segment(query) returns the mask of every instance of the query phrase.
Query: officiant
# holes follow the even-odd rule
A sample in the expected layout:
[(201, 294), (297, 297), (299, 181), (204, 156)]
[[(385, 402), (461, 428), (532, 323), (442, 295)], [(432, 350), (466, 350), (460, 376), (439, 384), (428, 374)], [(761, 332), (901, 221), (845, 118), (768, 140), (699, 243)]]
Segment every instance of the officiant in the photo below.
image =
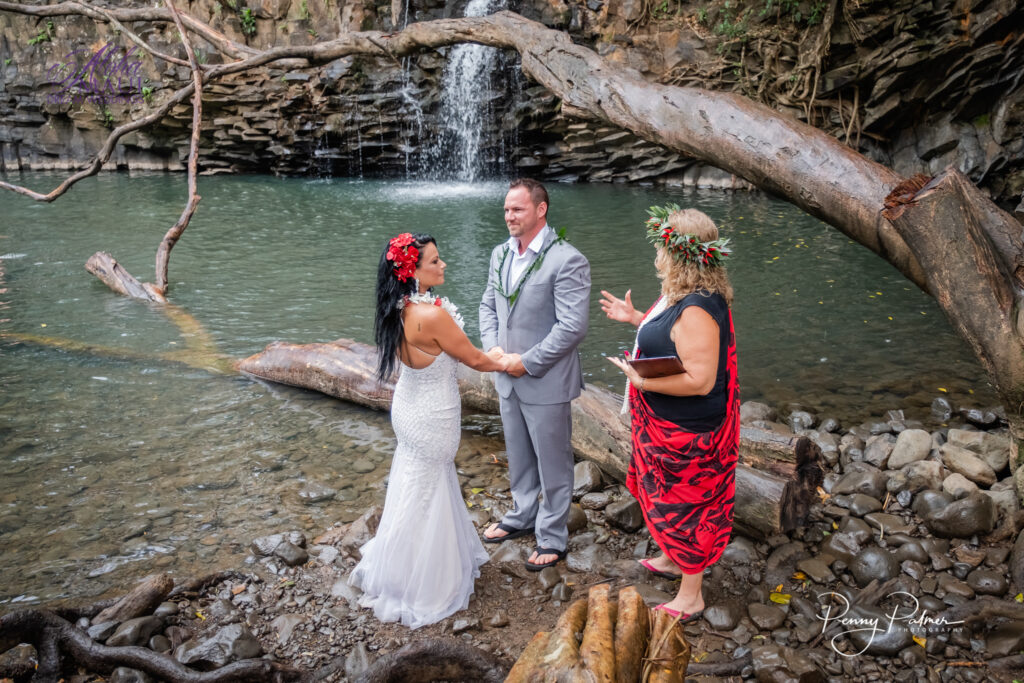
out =
[(676, 598), (657, 607), (684, 622), (700, 619), (705, 607), (701, 591), (703, 571), (720, 558), (732, 532), (735, 477), (739, 440), (739, 390), (731, 309), (733, 291), (723, 263), (731, 253), (726, 239), (720, 238), (716, 224), (701, 211), (670, 206), (653, 208), (646, 224), (648, 237), (657, 249), (655, 268), (661, 283), (661, 296), (645, 314), (633, 308), (629, 290), (622, 300), (603, 290), (601, 306), (608, 318), (638, 326), (635, 346), (627, 360), (610, 358), (630, 380), (627, 395), (632, 427), (632, 453), (626, 485), (639, 503), (650, 531), (663, 553), (639, 563), (654, 575), (681, 580)]

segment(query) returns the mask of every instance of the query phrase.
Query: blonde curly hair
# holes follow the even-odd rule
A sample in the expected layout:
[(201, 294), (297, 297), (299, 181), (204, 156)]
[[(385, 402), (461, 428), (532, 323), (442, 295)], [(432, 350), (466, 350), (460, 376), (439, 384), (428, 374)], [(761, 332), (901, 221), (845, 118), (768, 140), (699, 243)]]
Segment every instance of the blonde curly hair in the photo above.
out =
[[(662, 283), (661, 291), (670, 307), (692, 292), (702, 289), (719, 293), (731, 308), (733, 297), (733, 289), (724, 266), (708, 267), (702, 269), (695, 263), (676, 260), (663, 248), (658, 247), (655, 263), (658, 276)], [(717, 240), (719, 236), (717, 227), (710, 217), (697, 209), (683, 209), (670, 214), (667, 222), (676, 232), (694, 235), (698, 241), (705, 242)]]

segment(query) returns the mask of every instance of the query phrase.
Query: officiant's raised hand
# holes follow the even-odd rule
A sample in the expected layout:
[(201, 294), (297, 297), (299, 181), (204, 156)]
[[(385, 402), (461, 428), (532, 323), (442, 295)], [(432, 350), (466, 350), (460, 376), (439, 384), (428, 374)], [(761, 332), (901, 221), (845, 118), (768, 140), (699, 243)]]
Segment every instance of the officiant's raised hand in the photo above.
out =
[(638, 326), (643, 317), (642, 313), (634, 308), (631, 299), (631, 290), (627, 290), (623, 299), (619, 299), (609, 292), (601, 289), (602, 299), (600, 302), (601, 307), (609, 319), (627, 323)]

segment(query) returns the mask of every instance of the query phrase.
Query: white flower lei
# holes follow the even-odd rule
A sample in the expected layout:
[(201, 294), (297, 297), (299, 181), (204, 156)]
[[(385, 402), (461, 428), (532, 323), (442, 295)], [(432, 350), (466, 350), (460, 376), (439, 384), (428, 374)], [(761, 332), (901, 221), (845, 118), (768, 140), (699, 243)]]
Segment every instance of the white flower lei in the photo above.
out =
[[(447, 312), (461, 329), (464, 328), (464, 321), (456, 306), (446, 297), (439, 297), (429, 293), (415, 293), (405, 298), (405, 302), (410, 303), (425, 303), (433, 305), (438, 305)], [(441, 302), (438, 304), (434, 302)]]

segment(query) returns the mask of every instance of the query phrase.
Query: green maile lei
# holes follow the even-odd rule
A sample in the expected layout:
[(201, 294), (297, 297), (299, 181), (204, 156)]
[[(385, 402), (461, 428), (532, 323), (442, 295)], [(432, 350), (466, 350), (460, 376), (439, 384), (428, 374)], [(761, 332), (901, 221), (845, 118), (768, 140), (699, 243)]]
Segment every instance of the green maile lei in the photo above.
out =
[(495, 290), (508, 301), (510, 307), (515, 303), (521, 293), (523, 287), (535, 271), (539, 269), (544, 258), (548, 251), (557, 244), (567, 241), (565, 237), (566, 229), (562, 228), (556, 232), (556, 238), (538, 254), (537, 258), (533, 261), (522, 276), (513, 292), (507, 294), (502, 283), (502, 273), (506, 262), (511, 252), (510, 246), (506, 243), (499, 263), (495, 271)]
[(677, 204), (670, 204), (663, 207), (654, 206), (648, 209), (649, 217), (645, 223), (648, 238), (651, 243), (668, 251), (676, 260), (695, 264), (701, 269), (721, 266), (724, 259), (732, 255), (728, 238), (720, 238), (713, 241), (699, 242), (694, 235), (678, 233), (668, 223), (668, 218), (672, 213), (681, 210)]

